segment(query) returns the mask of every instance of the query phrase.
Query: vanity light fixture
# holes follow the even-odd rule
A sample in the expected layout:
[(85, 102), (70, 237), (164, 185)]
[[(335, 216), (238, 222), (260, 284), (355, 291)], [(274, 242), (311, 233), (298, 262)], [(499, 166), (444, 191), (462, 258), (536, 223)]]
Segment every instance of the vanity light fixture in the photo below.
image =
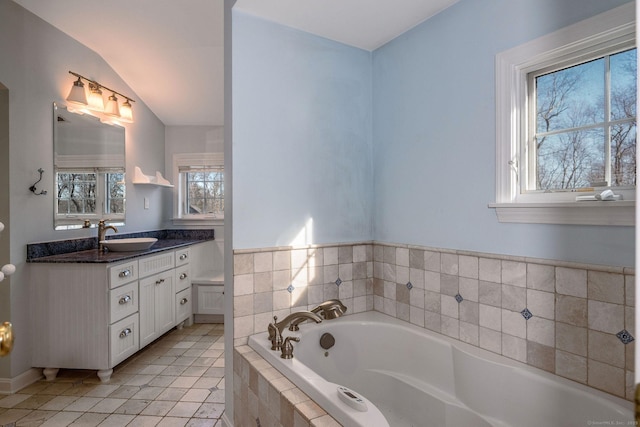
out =
[(116, 117), (120, 117), (120, 113), (117, 98), (113, 93), (108, 99), (107, 103), (104, 109), (104, 113), (107, 115)]
[[(133, 115), (131, 102), (135, 102), (132, 98), (74, 72), (69, 71), (69, 73), (77, 77), (67, 98), (67, 101), (87, 106), (89, 109), (97, 111), (116, 118), (121, 121), (131, 123), (133, 122)], [(111, 93), (105, 106), (101, 88), (111, 92)], [(82, 80), (88, 81), (90, 93), (88, 99), (87, 97)], [(117, 95), (125, 99), (121, 106), (118, 105), (118, 100)]]
[(101, 90), (99, 86), (89, 82), (89, 87), (90, 91), (88, 99), (88, 108), (96, 111), (100, 111), (100, 112), (104, 111), (104, 104), (103, 95)]
[(79, 76), (78, 79), (74, 82), (69, 94), (66, 99), (70, 102), (83, 105), (87, 105), (88, 104), (83, 82)]

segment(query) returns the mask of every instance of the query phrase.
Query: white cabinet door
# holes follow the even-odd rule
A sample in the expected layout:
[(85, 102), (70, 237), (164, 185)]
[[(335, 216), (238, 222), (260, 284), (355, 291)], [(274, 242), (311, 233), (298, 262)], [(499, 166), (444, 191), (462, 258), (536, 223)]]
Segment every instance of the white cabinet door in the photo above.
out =
[(140, 346), (143, 347), (150, 343), (162, 334), (175, 326), (175, 294), (174, 271), (170, 270), (140, 280), (139, 284)]
[(139, 281), (139, 322), (140, 346), (143, 347), (153, 341), (157, 335), (155, 324), (155, 296), (156, 280), (155, 276), (152, 276)]
[(159, 274), (161, 283), (156, 288), (155, 298), (156, 316), (156, 325), (158, 330), (158, 334), (161, 335), (168, 331), (175, 326), (175, 274), (173, 270)]

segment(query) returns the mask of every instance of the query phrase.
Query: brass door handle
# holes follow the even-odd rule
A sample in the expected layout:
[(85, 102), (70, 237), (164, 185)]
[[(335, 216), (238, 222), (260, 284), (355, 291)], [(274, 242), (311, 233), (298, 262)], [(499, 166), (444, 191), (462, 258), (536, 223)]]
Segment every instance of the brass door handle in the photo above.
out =
[(5, 356), (9, 354), (12, 350), (14, 342), (14, 334), (13, 336), (12, 326), (10, 322), (4, 322), (0, 327), (0, 356)]

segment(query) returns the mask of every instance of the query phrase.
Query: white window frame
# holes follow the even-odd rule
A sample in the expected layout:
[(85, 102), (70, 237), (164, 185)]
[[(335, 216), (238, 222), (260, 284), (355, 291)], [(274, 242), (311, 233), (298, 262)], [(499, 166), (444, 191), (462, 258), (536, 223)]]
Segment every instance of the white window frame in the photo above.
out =
[(568, 192), (538, 193), (526, 193), (521, 190), (519, 181), (524, 178), (520, 169), (526, 169), (526, 163), (522, 151), (526, 145), (528, 116), (527, 105), (528, 75), (532, 72), (558, 63), (592, 57), (596, 52), (635, 47), (635, 3), (631, 2), (496, 55), (496, 202), (488, 206), (495, 209), (500, 222), (634, 226), (635, 219), (635, 191), (628, 191), (623, 201), (601, 202), (575, 202), (576, 193)]
[(184, 196), (184, 185), (179, 171), (180, 167), (193, 166), (207, 166), (220, 167), (224, 168), (224, 153), (180, 153), (173, 156), (173, 174), (176, 185), (174, 186), (173, 219), (173, 223), (177, 225), (212, 226), (213, 225), (223, 225), (224, 221), (224, 213), (213, 215), (182, 215), (181, 207)]

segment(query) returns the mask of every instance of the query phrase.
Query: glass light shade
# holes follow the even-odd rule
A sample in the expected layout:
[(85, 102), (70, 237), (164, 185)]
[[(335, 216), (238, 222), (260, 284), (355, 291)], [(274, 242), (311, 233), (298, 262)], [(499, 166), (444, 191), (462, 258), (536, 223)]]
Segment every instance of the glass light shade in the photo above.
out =
[(103, 112), (107, 115), (118, 117), (120, 117), (120, 113), (118, 104), (116, 96), (113, 93), (108, 99), (107, 103)]
[(83, 105), (87, 105), (87, 98), (83, 83), (79, 77), (74, 83), (66, 99), (68, 101), (74, 103)]
[(102, 94), (102, 92), (99, 87), (90, 84), (90, 92), (88, 100), (88, 107), (93, 110), (100, 111), (100, 112), (104, 111), (104, 100)]
[(133, 116), (132, 107), (129, 101), (129, 99), (125, 99), (127, 100), (121, 105), (120, 110), (120, 120), (124, 122), (131, 123), (133, 123)]

